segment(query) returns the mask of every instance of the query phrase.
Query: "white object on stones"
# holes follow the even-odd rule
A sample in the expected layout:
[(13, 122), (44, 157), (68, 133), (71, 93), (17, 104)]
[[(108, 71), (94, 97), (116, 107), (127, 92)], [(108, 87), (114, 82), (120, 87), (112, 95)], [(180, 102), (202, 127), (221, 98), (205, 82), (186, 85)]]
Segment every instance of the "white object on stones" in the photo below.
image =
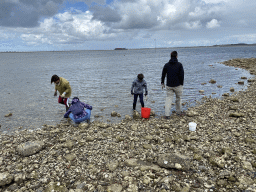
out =
[(197, 124), (194, 122), (190, 122), (189, 125), (189, 130), (191, 131), (195, 131), (196, 129)]
[(17, 151), (20, 155), (25, 156), (29, 156), (34, 154), (41, 150), (44, 146), (44, 142), (40, 141), (34, 141), (32, 142), (28, 142), (21, 144), (17, 147)]

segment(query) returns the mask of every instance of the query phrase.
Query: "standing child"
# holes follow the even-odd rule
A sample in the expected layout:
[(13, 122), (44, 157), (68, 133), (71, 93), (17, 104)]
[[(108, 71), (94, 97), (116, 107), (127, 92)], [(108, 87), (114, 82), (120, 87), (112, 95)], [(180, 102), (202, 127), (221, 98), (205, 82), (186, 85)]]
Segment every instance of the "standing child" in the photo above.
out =
[(136, 105), (138, 96), (139, 96), (141, 105), (141, 107), (144, 107), (143, 94), (143, 89), (145, 89), (145, 95), (146, 97), (148, 93), (147, 88), (147, 84), (145, 80), (144, 79), (143, 80), (144, 76), (143, 74), (138, 74), (137, 79), (134, 80), (132, 84), (131, 90), (131, 94), (134, 95), (133, 108), (134, 111), (136, 109)]
[(69, 83), (65, 78), (57, 76), (58, 75), (53, 75), (51, 79), (51, 85), (54, 81), (55, 87), (54, 97), (55, 96), (57, 96), (57, 90), (59, 93), (58, 103), (64, 104), (66, 107), (66, 112), (69, 108), (69, 98), (71, 95), (71, 87)]

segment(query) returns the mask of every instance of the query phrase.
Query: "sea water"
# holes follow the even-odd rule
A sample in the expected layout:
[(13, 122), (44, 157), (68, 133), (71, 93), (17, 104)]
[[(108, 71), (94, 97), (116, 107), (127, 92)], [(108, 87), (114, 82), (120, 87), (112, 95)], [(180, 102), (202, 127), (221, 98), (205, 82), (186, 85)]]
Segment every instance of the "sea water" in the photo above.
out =
[[(65, 112), (65, 106), (57, 103), (57, 97), (53, 97), (54, 91), (54, 84), (50, 83), (52, 75), (56, 74), (68, 80), (72, 88), (72, 97), (78, 96), (81, 101), (93, 106), (91, 121), (97, 120), (111, 123), (120, 122), (126, 114), (131, 115), (132, 111), (133, 96), (130, 94), (132, 83), (139, 73), (143, 73), (148, 86), (148, 99), (145, 103), (145, 107), (149, 107), (159, 117), (164, 116), (164, 108), (166, 91), (161, 89), (161, 75), (164, 64), (168, 62), (170, 58), (170, 52), (174, 50), (178, 51), (178, 59), (183, 65), (185, 73), (184, 87), (182, 101), (184, 103), (188, 103), (182, 108), (186, 110), (188, 106), (192, 106), (204, 96), (213, 97), (221, 97), (223, 93), (229, 92), (230, 87), (234, 87), (236, 92), (246, 89), (247, 85), (247, 80), (243, 86), (236, 83), (240, 81), (242, 76), (252, 78), (248, 71), (238, 68), (226, 66), (220, 63), (224, 61), (235, 58), (248, 58), (255, 57), (256, 46), (236, 46), (234, 47), (206, 47), (184, 48), (147, 49), (129, 50), (82, 51), (56, 52), (34, 52), (12, 53), (0, 53), (0, 93), (1, 101), (0, 119), (1, 131), (5, 131), (10, 132), (19, 129), (36, 129), (41, 128), (43, 124), (55, 125), (63, 121), (63, 116)], [(111, 111), (115, 111), (121, 114), (121, 118), (117, 117), (111, 117)], [(216, 80), (216, 84), (208, 83), (212, 79)], [(138, 100), (137, 106), (137, 110), (140, 111), (140, 104)], [(9, 113), (13, 114), (9, 117), (4, 116)], [(204, 94), (199, 93), (199, 90), (204, 90)], [(219, 84), (223, 88), (218, 88)], [(172, 109), (175, 110), (175, 104)]]

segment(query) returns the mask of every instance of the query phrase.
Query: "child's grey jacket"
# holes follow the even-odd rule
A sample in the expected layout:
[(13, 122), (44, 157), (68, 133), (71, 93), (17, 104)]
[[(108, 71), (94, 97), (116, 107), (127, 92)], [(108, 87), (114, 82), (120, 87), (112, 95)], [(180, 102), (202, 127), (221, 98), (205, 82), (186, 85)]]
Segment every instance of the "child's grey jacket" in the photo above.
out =
[(132, 84), (131, 91), (132, 95), (133, 93), (136, 94), (143, 94), (143, 90), (145, 87), (145, 91), (147, 95), (147, 84), (145, 80), (143, 79), (141, 82), (138, 78), (134, 80)]

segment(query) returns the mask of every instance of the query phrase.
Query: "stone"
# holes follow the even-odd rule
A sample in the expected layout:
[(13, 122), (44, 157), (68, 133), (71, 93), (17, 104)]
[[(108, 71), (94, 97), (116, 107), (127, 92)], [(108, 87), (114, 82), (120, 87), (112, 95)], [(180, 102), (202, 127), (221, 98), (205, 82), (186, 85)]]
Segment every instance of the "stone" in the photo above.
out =
[(247, 161), (242, 161), (243, 165), (243, 168), (250, 171), (253, 171), (253, 168), (251, 163)]
[(134, 111), (133, 114), (133, 118), (136, 119), (140, 119), (141, 117), (138, 111)]
[(132, 117), (128, 115), (125, 115), (125, 120), (129, 120), (127, 121), (132, 120)]
[(51, 192), (55, 191), (62, 192), (66, 192), (70, 191), (64, 186), (60, 184), (62, 183), (58, 182), (50, 182), (47, 186), (45, 190), (43, 191), (46, 192)]
[(113, 171), (118, 167), (119, 163), (118, 161), (112, 161), (107, 164), (107, 168), (111, 171)]
[(32, 142), (28, 142), (21, 144), (17, 147), (17, 151), (20, 155), (25, 156), (29, 156), (34, 154), (38, 152), (44, 148), (44, 142), (40, 141), (34, 141)]
[(73, 161), (76, 157), (76, 155), (72, 154), (67, 154), (65, 157), (66, 160), (69, 161)]
[(230, 113), (229, 116), (230, 117), (244, 117), (244, 114), (243, 113), (235, 112), (234, 113)]
[(80, 123), (79, 126), (79, 128), (83, 129), (87, 129), (89, 126), (89, 124), (87, 123)]
[(188, 117), (198, 116), (199, 114), (197, 112), (193, 111), (188, 111), (187, 114)]
[(199, 90), (199, 93), (204, 93), (204, 90)]
[(15, 183), (20, 184), (24, 181), (25, 181), (26, 177), (24, 174), (20, 173), (14, 175), (14, 179)]
[(14, 176), (13, 178), (13, 175), (12, 175), (7, 172), (3, 172), (5, 173), (0, 173), (0, 186), (4, 186), (10, 184), (13, 180)]
[(216, 80), (212, 79), (208, 82), (214, 84), (216, 83)]
[(12, 113), (9, 113), (4, 116), (6, 117), (8, 117), (12, 116)]
[(118, 184), (113, 184), (107, 187), (107, 192), (121, 192), (123, 188), (122, 189), (122, 185)]
[(119, 114), (117, 112), (113, 111), (112, 110), (111, 115), (113, 117), (115, 117)]
[(239, 81), (238, 84), (240, 85), (244, 85), (244, 81)]
[(230, 92), (234, 92), (235, 91), (234, 87), (231, 87), (230, 90)]
[(169, 153), (171, 154), (166, 154), (160, 155), (157, 161), (157, 163), (160, 167), (167, 168), (171, 168), (183, 170), (188, 170), (190, 168), (191, 164), (191, 159), (188, 157), (187, 156), (176, 153)]

